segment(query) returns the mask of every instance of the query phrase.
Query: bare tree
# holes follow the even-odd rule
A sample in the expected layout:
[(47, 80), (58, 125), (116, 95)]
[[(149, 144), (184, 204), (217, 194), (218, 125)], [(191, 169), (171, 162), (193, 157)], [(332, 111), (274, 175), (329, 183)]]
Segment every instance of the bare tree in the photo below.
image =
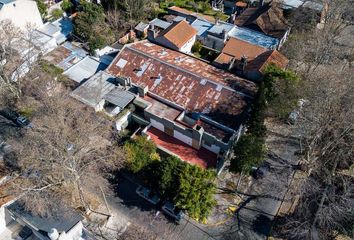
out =
[(110, 123), (98, 117), (88, 109), (83, 108), (81, 104), (77, 103), (67, 95), (58, 94), (42, 100), (43, 104), (35, 112), (32, 120), (35, 127), (27, 132), (19, 139), (9, 142), (16, 151), (19, 167), (17, 193), (22, 194), (21, 200), (25, 203), (27, 208), (39, 214), (45, 215), (55, 211), (58, 202), (75, 207), (81, 207), (85, 210), (92, 209), (93, 204), (98, 203), (100, 194), (100, 187), (106, 186), (105, 174), (108, 174), (121, 166), (124, 158), (122, 154), (110, 140), (111, 128)]

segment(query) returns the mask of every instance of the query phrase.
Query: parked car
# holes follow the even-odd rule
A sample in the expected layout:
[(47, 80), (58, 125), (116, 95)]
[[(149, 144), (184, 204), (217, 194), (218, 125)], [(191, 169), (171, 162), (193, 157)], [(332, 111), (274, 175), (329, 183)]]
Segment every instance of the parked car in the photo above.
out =
[(260, 166), (258, 167), (252, 167), (251, 170), (251, 176), (256, 179), (260, 179), (264, 178), (269, 171), (270, 170), (270, 166), (269, 163), (265, 162)]
[(11, 121), (15, 123), (18, 127), (27, 128), (32, 128), (32, 124), (29, 119), (24, 116), (21, 115), (17, 112), (8, 108), (7, 108), (0, 111), (0, 115), (1, 115)]
[(153, 204), (156, 205), (160, 202), (160, 198), (149, 189), (142, 186), (140, 186), (136, 189), (136, 193), (141, 197)]
[(183, 214), (182, 210), (178, 209), (173, 203), (167, 201), (162, 207), (162, 211), (169, 216), (173, 218), (178, 222), (182, 219), (183, 215)]

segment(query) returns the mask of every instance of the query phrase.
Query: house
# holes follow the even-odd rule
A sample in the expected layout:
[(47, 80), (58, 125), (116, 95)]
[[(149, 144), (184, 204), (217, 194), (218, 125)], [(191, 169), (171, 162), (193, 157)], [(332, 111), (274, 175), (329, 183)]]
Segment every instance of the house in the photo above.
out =
[(54, 38), (57, 44), (59, 45), (65, 42), (73, 30), (73, 24), (70, 18), (61, 18), (53, 22), (48, 22), (44, 24), (44, 25), (37, 29), (40, 32), (50, 37)]
[(10, 20), (14, 25), (22, 30), (27, 30), (28, 26), (34, 28), (41, 27), (43, 24), (36, 2), (31, 0), (0, 0), (0, 21)]
[(242, 132), (242, 125), (247, 115), (248, 109), (256, 90), (255, 84), (211, 65), (204, 61), (182, 53), (168, 49), (145, 40), (127, 45), (123, 48), (108, 68), (107, 73), (120, 79), (127, 79), (125, 85), (131, 86), (139, 96), (134, 99), (135, 110), (129, 118), (144, 126), (143, 133), (156, 143), (160, 149), (170, 154), (175, 155), (190, 163), (197, 164), (204, 168), (216, 168), (219, 172), (222, 168), (224, 159), (228, 157), (231, 148)]
[(8, 192), (9, 188), (13, 187), (13, 182), (17, 180), (3, 175), (0, 181), (0, 195), (2, 196), (0, 200), (0, 239), (13, 240), (21, 239), (42, 240), (82, 240), (85, 234), (82, 222), (83, 218), (82, 215), (75, 210), (63, 206), (58, 206), (58, 212), (54, 215), (45, 217), (35, 214), (24, 208), (24, 205), (13, 195)]
[(218, 57), (214, 60), (213, 64), (218, 67), (237, 73), (237, 74), (253, 81), (260, 81), (263, 75), (264, 68), (269, 64), (274, 64), (280, 68), (284, 69), (287, 65), (289, 61), (283, 54), (276, 50), (272, 50), (251, 44), (247, 42), (234, 38), (230, 38), (223, 49)]
[(186, 53), (191, 53), (192, 46), (193, 46), (196, 40), (197, 30), (195, 29), (184, 20), (176, 21), (172, 23), (169, 27), (162, 31), (156, 30), (153, 24), (148, 30), (148, 39), (151, 41), (174, 50), (179, 51)]
[(104, 111), (108, 115), (112, 117), (116, 116), (119, 113), (130, 103), (135, 99), (135, 94), (125, 90), (129, 90), (125, 86), (124, 88), (126, 79), (118, 78), (107, 73), (102, 71), (100, 71), (93, 76), (74, 90), (71, 94), (71, 96), (83, 103), (95, 109), (96, 112)]
[[(183, 14), (184, 17), (180, 16), (175, 17), (174, 22), (185, 20), (194, 28), (197, 30), (197, 40), (201, 42), (205, 46), (209, 48), (213, 49), (217, 51), (221, 51), (227, 41), (231, 37), (236, 38), (256, 45), (270, 49), (274, 49), (278, 48), (279, 43), (278, 39), (250, 29), (249, 28), (239, 27), (232, 23), (216, 20), (213, 22), (206, 20), (202, 18), (195, 17), (194, 15), (189, 15)], [(190, 14), (190, 11), (186, 12)]]
[(244, 10), (237, 17), (234, 13), (232, 16), (232, 20), (234, 24), (240, 27), (244, 27), (260, 32), (278, 39), (279, 40), (279, 44), (278, 48), (281, 47), (286, 40), (290, 32), (290, 28), (287, 23), (283, 15), (283, 10), (276, 4), (271, 2), (263, 4), (257, 7), (251, 7)]
[(256, 57), (253, 61), (247, 62), (245, 63), (244, 72), (244, 76), (248, 79), (256, 81), (259, 81), (262, 77), (266, 66), (270, 64), (273, 64), (282, 69), (285, 69), (289, 62), (289, 60), (282, 54), (279, 51), (275, 50), (272, 50), (265, 52)]

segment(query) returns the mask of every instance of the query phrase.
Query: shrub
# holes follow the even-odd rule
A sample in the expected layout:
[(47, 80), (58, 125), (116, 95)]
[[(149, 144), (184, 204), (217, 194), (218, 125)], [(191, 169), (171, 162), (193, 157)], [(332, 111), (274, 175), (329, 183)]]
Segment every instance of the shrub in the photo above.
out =
[(156, 157), (156, 146), (153, 142), (148, 140), (146, 137), (140, 136), (133, 140), (127, 142), (124, 146), (124, 148), (126, 155), (129, 169), (133, 172), (136, 173), (138, 172), (150, 164), (153, 161), (158, 160), (160, 159)]

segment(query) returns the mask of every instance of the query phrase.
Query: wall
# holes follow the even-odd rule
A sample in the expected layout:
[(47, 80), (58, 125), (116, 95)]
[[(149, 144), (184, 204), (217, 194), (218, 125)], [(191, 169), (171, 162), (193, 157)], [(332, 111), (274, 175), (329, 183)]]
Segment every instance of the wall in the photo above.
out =
[(42, 26), (43, 24), (37, 5), (35, 1), (27, 1), (21, 0), (23, 1), (16, 1), (5, 5), (1, 8), (0, 13), (0, 21), (8, 19), (12, 21), (14, 24), (16, 26), (22, 30), (26, 30), (29, 23), (31, 27), (36, 28)]
[(185, 45), (181, 47), (180, 51), (186, 53), (191, 53), (191, 50), (196, 40), (196, 36), (195, 36), (189, 40)]
[(130, 111), (127, 111), (123, 116), (116, 121), (115, 126), (116, 124), (116, 128), (119, 132), (120, 131), (128, 126), (128, 124), (131, 113)]

